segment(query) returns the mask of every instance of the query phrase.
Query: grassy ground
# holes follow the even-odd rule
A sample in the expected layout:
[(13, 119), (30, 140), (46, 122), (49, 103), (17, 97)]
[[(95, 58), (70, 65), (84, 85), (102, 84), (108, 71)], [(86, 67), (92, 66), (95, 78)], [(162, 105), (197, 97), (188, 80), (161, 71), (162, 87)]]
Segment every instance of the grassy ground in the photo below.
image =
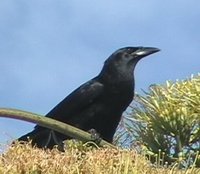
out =
[(51, 150), (44, 150), (36, 148), (32, 148), (29, 144), (16, 144), (8, 148), (5, 153), (0, 155), (0, 174), (29, 174), (27, 173), (36, 174), (63, 174), (61, 173), (70, 174), (161, 174), (196, 174), (200, 173), (200, 170), (195, 168), (187, 170), (178, 170), (175, 166), (171, 168), (161, 167), (155, 167), (146, 160), (144, 156), (139, 155), (133, 151), (105, 148), (86, 148), (85, 146), (69, 147), (67, 151), (61, 152), (55, 149)]

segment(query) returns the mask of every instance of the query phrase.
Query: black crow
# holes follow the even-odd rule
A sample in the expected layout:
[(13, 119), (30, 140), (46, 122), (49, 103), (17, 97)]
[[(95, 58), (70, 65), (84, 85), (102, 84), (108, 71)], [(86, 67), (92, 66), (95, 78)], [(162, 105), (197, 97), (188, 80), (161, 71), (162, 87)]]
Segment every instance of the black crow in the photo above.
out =
[[(85, 83), (75, 90), (70, 94), (49, 112), (46, 116), (63, 122), (72, 125), (81, 129), (87, 131), (94, 129), (98, 132), (103, 139), (109, 142), (112, 142), (113, 136), (120, 121), (122, 114), (130, 104), (133, 98), (134, 94), (134, 77), (133, 72), (136, 65), (139, 60), (144, 57), (159, 51), (159, 49), (151, 47), (126, 47), (120, 49), (116, 51), (106, 60), (102, 69), (100, 73), (94, 78)], [(36, 125), (33, 131), (24, 135), (17, 140), (22, 141), (27, 141), (28, 139), (32, 140), (32, 144), (38, 147), (43, 148), (41, 147), (52, 148), (54, 145), (63, 146), (63, 141), (71, 138), (55, 131)]]

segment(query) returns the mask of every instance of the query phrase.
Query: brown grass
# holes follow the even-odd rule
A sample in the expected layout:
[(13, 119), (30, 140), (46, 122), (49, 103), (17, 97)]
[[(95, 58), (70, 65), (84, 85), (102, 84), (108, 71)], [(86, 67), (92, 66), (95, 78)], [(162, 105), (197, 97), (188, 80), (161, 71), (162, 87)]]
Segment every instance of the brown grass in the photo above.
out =
[(27, 173), (36, 174), (100, 174), (161, 174), (184, 174), (182, 173), (190, 174), (195, 174), (200, 173), (200, 170), (194, 168), (186, 171), (180, 171), (175, 167), (170, 169), (162, 167), (153, 167), (145, 158), (145, 157), (138, 154), (133, 150), (125, 150), (105, 148), (101, 148), (97, 149), (93, 148), (89, 148), (69, 147), (65, 152), (61, 152), (56, 149), (50, 150), (44, 150), (36, 148), (31, 147), (30, 144), (16, 144), (9, 147), (5, 153), (0, 155), (0, 174), (29, 174)]

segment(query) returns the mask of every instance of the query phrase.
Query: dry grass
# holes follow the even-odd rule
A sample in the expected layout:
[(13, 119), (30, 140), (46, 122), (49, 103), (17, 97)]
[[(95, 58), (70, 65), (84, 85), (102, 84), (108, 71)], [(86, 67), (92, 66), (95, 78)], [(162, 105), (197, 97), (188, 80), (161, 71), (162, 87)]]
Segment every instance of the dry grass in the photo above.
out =
[(93, 148), (87, 149), (84, 146), (80, 151), (80, 148), (74, 148), (70, 147), (64, 152), (60, 152), (56, 149), (50, 150), (44, 150), (36, 148), (32, 148), (29, 144), (15, 144), (17, 145), (10, 146), (4, 154), (0, 155), (0, 174), (29, 174), (27, 173), (36, 174), (63, 174), (61, 173), (70, 174), (161, 174), (159, 173), (166, 174), (170, 173), (179, 174), (184, 174), (182, 173), (193, 174), (200, 173), (200, 170), (195, 169), (184, 171), (180, 171), (174, 167), (174, 169), (169, 169), (162, 167), (157, 168), (152, 166), (144, 157), (135, 153), (135, 151), (122, 150), (118, 149), (103, 148), (97, 149)]

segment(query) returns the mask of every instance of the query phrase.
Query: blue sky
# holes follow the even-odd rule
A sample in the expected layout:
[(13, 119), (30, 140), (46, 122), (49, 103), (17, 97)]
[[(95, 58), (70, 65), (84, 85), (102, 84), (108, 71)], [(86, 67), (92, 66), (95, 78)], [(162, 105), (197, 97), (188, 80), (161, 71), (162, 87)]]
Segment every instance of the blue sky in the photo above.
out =
[[(200, 60), (200, 1), (191, 0), (187, 1), (177, 0), (173, 1), (147, 0), (109, 0), (94, 1), (86, 0), (59, 0), (55, 1), (51, 0), (47, 1), (41, 0), (5, 0), (0, 1), (0, 95), (0, 107), (5, 107), (21, 109), (41, 114), (45, 114), (49, 111), (67, 95), (81, 84), (97, 75), (101, 69), (104, 61), (112, 52), (121, 47), (128, 46), (152, 46), (160, 48), (162, 51), (147, 58), (142, 60), (138, 65), (135, 72), (136, 80), (136, 92), (141, 93), (141, 89), (147, 89), (149, 85), (157, 83), (161, 84), (168, 80), (183, 79), (199, 72)], [(33, 129), (33, 124), (25, 122), (8, 119), (0, 118), (0, 143), (4, 143), (21, 135)]]

